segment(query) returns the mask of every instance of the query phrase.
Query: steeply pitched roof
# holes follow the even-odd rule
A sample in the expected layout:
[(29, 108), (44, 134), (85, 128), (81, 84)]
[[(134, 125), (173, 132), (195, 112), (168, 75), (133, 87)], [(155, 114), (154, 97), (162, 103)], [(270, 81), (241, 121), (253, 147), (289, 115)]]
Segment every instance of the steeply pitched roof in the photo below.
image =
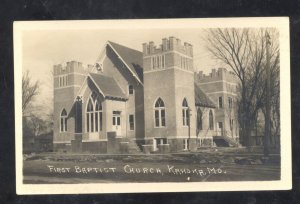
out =
[(196, 83), (194, 83), (195, 95), (195, 102), (197, 106), (201, 106), (214, 108), (216, 107), (215, 105), (209, 98)]
[(126, 100), (127, 98), (125, 94), (124, 94), (122, 90), (117, 83), (114, 78), (106, 76), (99, 74), (93, 73), (89, 73), (89, 75), (95, 84), (98, 89), (100, 89), (99, 92), (103, 94), (105, 98), (113, 98), (122, 99)]
[(116, 51), (119, 56), (121, 57), (128, 67), (133, 74), (137, 77), (140, 82), (143, 82), (143, 53), (137, 50), (132, 49), (122, 45), (109, 41), (108, 40), (108, 44), (112, 47), (114, 51)]

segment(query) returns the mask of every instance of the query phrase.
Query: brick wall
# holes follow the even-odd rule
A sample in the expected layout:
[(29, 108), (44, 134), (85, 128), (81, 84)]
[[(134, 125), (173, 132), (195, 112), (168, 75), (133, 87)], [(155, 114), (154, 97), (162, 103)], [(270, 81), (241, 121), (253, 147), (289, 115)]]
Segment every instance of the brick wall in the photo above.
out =
[[(153, 42), (145, 43), (143, 45), (143, 57), (144, 79), (144, 95), (145, 117), (145, 138), (162, 137), (188, 137), (188, 126), (183, 127), (182, 103), (185, 97), (191, 110), (192, 115), (190, 119), (191, 128), (190, 131), (191, 136), (196, 137), (195, 118), (195, 107), (194, 84), (194, 79), (192, 58), (193, 54), (192, 45), (185, 43), (182, 46), (180, 39), (173, 37), (169, 37), (169, 39), (163, 38), (161, 46), (156, 47)], [(158, 98), (160, 98), (164, 101), (166, 114), (166, 127), (155, 127), (154, 112), (154, 107), (155, 103)], [(164, 66), (162, 67), (153, 68), (151, 58), (156, 56), (160, 56), (164, 55)], [(185, 58), (189, 64), (189, 66), (183, 68), (181, 58)]]
[[(75, 127), (75, 118), (74, 110), (73, 106), (76, 95), (86, 76), (86, 73), (81, 63), (76, 61), (66, 62), (66, 65), (61, 65), (61, 64), (53, 66), (54, 82), (54, 132), (54, 138), (53, 136), (54, 143), (59, 142), (69, 142), (74, 139)], [(60, 116), (63, 109), (67, 111), (68, 116), (67, 123), (67, 132), (60, 132)], [(68, 76), (63, 80), (67, 80), (65, 86), (59, 86), (59, 78), (62, 76)]]
[[(223, 126), (223, 130), (226, 131), (227, 136), (238, 137), (239, 134), (238, 129), (237, 110), (237, 106), (236, 101), (237, 103), (238, 90), (237, 88), (238, 84), (238, 80), (236, 76), (231, 72), (223, 68), (219, 68), (218, 70), (212, 68), (212, 72), (208, 75), (204, 75), (201, 71), (195, 74), (195, 80), (206, 94), (215, 104), (217, 108), (215, 110), (215, 130), (217, 131), (221, 130), (218, 127), (218, 122), (222, 122)], [(232, 108), (229, 108), (229, 97), (233, 99), (233, 104)], [(223, 108), (219, 107), (219, 97), (222, 97), (222, 102)], [(230, 127), (230, 119), (234, 120), (233, 124), (232, 129)], [(217, 132), (214, 134), (222, 134)]]

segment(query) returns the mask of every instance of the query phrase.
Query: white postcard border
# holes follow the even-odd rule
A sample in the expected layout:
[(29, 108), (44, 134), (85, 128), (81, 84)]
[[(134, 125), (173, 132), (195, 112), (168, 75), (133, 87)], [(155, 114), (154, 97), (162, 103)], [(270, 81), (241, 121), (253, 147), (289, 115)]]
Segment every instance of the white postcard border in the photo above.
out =
[[(142, 20), (105, 20), (101, 21), (97, 20), (83, 21), (26, 21), (14, 22), (14, 67), (15, 101), (15, 128), (16, 170), (16, 188), (17, 194), (69, 194), (110, 193), (128, 193), (151, 192), (174, 192), (217, 191), (235, 191), (270, 190), (287, 190), (292, 188), (291, 144), (291, 110), (290, 77), (290, 52), (289, 29), (289, 17), (269, 17), (267, 18), (241, 18), (187, 19), (164, 19)], [(277, 181), (253, 181), (249, 182), (245, 181), (233, 182), (211, 182), (155, 183), (120, 183), (76, 184), (23, 184), (22, 132), (22, 91), (22, 32), (32, 30), (74, 30), (87, 29), (91, 30), (104, 29), (145, 29), (192, 28), (196, 26), (199, 28), (230, 27), (277, 27), (280, 31), (280, 103), (281, 125), (281, 180)]]

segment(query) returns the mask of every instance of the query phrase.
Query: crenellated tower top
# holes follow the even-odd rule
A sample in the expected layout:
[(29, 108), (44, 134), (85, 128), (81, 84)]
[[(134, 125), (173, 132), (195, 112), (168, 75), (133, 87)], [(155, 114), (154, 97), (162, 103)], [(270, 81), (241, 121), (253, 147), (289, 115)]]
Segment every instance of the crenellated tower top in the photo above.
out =
[(172, 51), (176, 51), (182, 54), (186, 55), (190, 57), (193, 57), (193, 46), (189, 43), (185, 42), (182, 44), (180, 39), (172, 36), (171, 37), (162, 39), (162, 45), (161, 43), (158, 47), (153, 43), (155, 42), (151, 41), (148, 43), (143, 43), (143, 55), (146, 56), (152, 55), (161, 54), (164, 52)]

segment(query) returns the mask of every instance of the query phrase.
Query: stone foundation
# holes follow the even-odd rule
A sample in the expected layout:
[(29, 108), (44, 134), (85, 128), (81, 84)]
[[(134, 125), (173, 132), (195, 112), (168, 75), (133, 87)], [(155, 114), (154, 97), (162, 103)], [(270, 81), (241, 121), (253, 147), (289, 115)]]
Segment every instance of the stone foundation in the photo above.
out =
[(205, 138), (203, 139), (199, 138), (200, 142), (200, 147), (212, 147), (213, 141), (213, 139), (211, 138)]
[(193, 138), (188, 140), (189, 142), (189, 150), (192, 152), (196, 152), (198, 148), (198, 144), (197, 139)]
[(149, 153), (153, 152), (153, 145), (145, 145), (141, 146), (143, 147), (143, 153), (147, 154), (151, 154)]
[(107, 152), (107, 141), (95, 141), (91, 142), (82, 142), (82, 152), (85, 153), (98, 153), (102, 154), (100, 153), (106, 154)]
[(170, 146), (170, 152), (172, 152), (183, 151), (184, 149), (183, 143), (184, 145), (184, 139), (168, 139), (168, 143)]
[(53, 151), (58, 152), (71, 152), (72, 150), (71, 148), (71, 144), (69, 143), (54, 143), (53, 146)]
[[(146, 154), (154, 153), (153, 141), (155, 140), (153, 138), (142, 140), (134, 140), (132, 141), (128, 138), (117, 138), (115, 132), (107, 132), (107, 141), (93, 141), (83, 142), (79, 140), (72, 140), (70, 144), (60, 143), (62, 144), (54, 144), (54, 151), (61, 152), (86, 153), (111, 154), (127, 154), (131, 153), (130, 150), (130, 142), (135, 142), (140, 149)], [(164, 154), (162, 153), (189, 151), (194, 152), (200, 147), (211, 147), (213, 143), (212, 142), (212, 138), (189, 138), (191, 139), (185, 138), (168, 138), (163, 144), (158, 144), (155, 152)], [(187, 150), (185, 147), (185, 141), (187, 139), (188, 143)]]
[(170, 145), (168, 144), (159, 144), (158, 147), (158, 152), (164, 154), (165, 153), (169, 153), (170, 151)]

